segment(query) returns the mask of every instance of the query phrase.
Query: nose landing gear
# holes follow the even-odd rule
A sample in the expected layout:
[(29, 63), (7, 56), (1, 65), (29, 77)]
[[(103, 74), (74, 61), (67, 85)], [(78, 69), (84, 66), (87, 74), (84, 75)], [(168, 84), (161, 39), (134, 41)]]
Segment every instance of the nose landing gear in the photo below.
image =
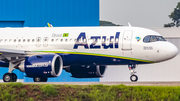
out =
[(131, 77), (130, 75), (130, 79), (132, 82), (136, 82), (138, 80), (138, 76), (134, 74), (137, 72), (135, 71), (136, 65), (137, 64), (130, 64), (129, 66), (128, 64), (129, 71), (130, 69), (130, 73)]

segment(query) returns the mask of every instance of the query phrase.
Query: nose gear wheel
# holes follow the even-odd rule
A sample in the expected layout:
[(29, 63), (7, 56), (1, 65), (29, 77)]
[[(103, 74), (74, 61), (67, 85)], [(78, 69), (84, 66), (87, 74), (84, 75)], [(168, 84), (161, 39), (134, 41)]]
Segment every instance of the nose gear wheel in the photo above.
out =
[(130, 75), (130, 79), (132, 82), (136, 82), (138, 80), (138, 76), (134, 74), (137, 72), (135, 71), (136, 65), (137, 64), (130, 64), (129, 66), (128, 64), (129, 71), (130, 69), (130, 73), (131, 77)]

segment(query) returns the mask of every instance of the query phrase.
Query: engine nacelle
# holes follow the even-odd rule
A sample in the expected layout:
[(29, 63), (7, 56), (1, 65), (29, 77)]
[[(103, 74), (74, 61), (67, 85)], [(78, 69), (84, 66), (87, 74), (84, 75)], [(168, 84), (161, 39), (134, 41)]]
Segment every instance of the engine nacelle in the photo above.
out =
[(62, 71), (63, 66), (63, 62), (61, 56), (60, 56), (56, 54), (45, 54), (41, 55), (37, 55), (26, 58), (18, 67), (19, 70), (26, 73), (27, 77), (55, 77), (60, 76), (60, 75)]
[(63, 68), (67, 71), (65, 72), (70, 72), (72, 75), (72, 77), (79, 78), (92, 78), (103, 77), (105, 73), (106, 67), (107, 66), (70, 66), (72, 67)]

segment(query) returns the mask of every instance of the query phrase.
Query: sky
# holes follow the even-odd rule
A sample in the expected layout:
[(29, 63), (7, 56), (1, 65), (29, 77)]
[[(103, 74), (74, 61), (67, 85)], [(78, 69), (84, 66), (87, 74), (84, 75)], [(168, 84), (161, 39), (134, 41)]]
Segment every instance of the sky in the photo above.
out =
[(132, 26), (144, 27), (153, 28), (159, 28), (165, 26), (163, 25), (172, 22), (172, 20), (168, 17), (177, 5), (178, 2), (180, 2), (180, 0), (100, 0), (100, 20), (103, 20), (112, 22), (116, 24), (123, 25), (128, 25), (128, 21)]

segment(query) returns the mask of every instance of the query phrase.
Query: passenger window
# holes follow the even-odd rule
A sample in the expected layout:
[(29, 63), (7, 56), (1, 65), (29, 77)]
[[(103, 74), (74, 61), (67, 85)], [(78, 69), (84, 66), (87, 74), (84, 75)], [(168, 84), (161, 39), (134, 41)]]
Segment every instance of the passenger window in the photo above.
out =
[(56, 42), (58, 42), (58, 39), (56, 39)]
[(69, 41), (67, 40), (69, 39), (65, 39), (65, 42)]
[(14, 42), (16, 42), (16, 39), (14, 39)]
[(7, 40), (7, 39), (5, 39), (4, 41), (6, 44)]
[(2, 39), (0, 39), (0, 42), (2, 42)]
[(30, 39), (28, 39), (27, 42), (30, 42)]
[(21, 42), (21, 39), (19, 39), (18, 42)]
[(11, 42), (11, 39), (9, 39), (9, 42)]
[(106, 40), (107, 41), (109, 41), (108, 37)]
[(23, 39), (23, 42), (25, 42), (25, 39)]
[(32, 39), (32, 42), (34, 42), (34, 39)]
[(62, 42), (63, 42), (63, 39), (59, 40)]
[(51, 42), (54, 42), (54, 39), (52, 39)]

